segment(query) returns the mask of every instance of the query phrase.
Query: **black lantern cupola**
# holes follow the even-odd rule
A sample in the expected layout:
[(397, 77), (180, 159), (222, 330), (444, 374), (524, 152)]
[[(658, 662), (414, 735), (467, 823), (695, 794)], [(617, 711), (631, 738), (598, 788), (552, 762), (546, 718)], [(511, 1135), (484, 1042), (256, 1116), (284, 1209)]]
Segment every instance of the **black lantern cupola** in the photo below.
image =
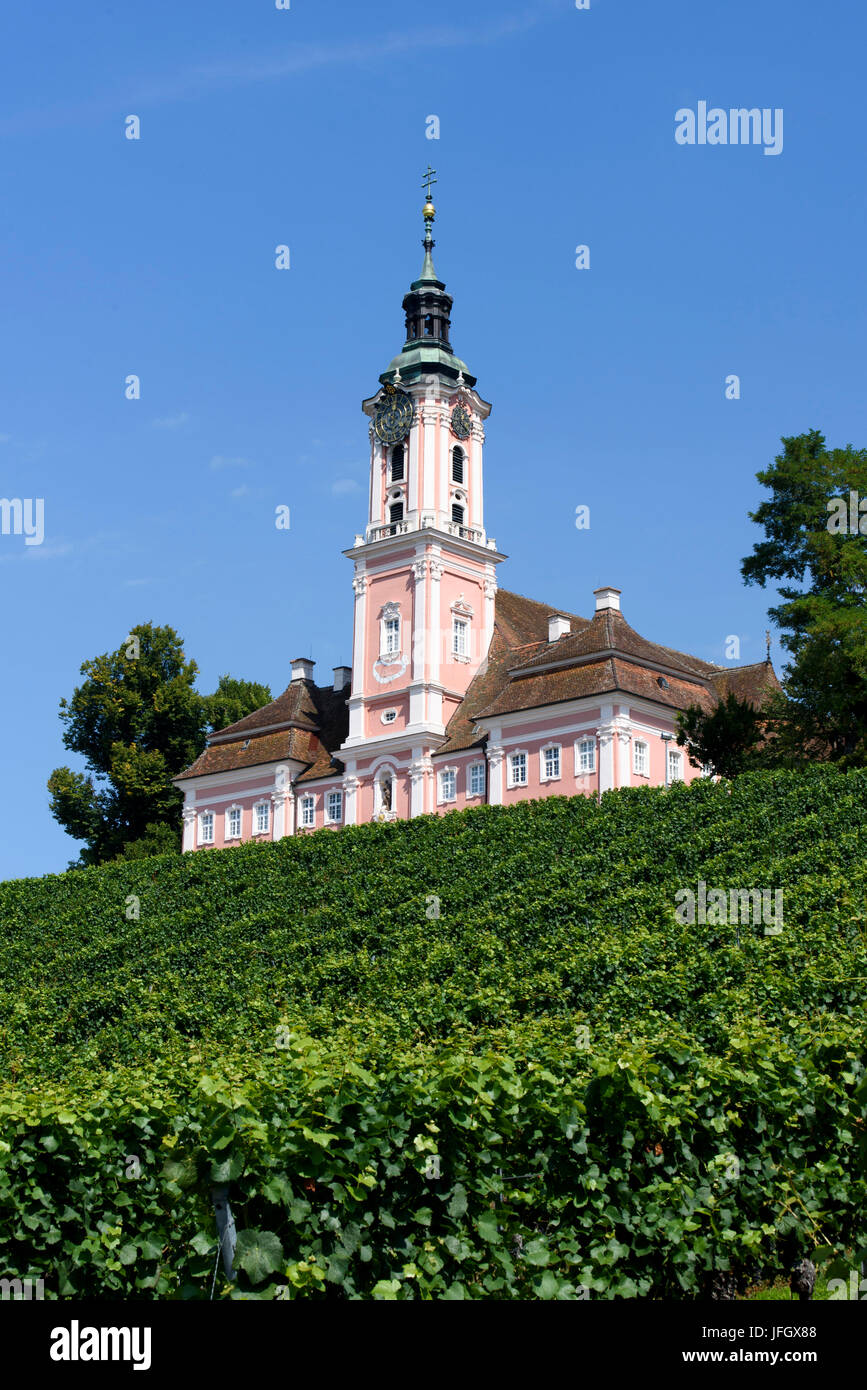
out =
[(470, 374), (468, 366), (455, 356), (450, 342), (452, 298), (446, 291), (445, 283), (438, 279), (432, 257), (435, 242), (432, 233), (436, 211), (431, 198), (431, 184), (435, 182), (434, 171), (429, 168), (426, 178), (427, 198), (423, 210), (425, 233), (423, 241), (424, 259), (421, 274), (411, 285), (402, 302), (405, 318), (405, 342), (402, 350), (379, 379), (385, 384), (393, 384), (396, 379), (407, 383), (429, 374), (435, 374), (454, 380), (460, 378), (467, 386), (474, 387), (476, 378)]

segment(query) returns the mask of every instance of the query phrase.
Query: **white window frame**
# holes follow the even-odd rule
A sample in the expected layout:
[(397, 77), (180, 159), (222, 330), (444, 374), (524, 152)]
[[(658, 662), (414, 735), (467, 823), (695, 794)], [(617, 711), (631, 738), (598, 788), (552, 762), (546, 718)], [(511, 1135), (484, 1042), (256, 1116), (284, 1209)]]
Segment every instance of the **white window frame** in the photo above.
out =
[[(303, 794), (299, 800), (299, 824), (302, 829), (315, 828), (316, 800), (315, 795), (311, 794)], [(309, 808), (309, 819), (307, 818)]]
[(396, 722), (398, 712), (396, 708), (390, 708), (383, 711), (380, 717), (382, 724), (389, 725)]
[[(584, 735), (575, 741), (575, 778), (594, 775), (597, 769), (596, 740), (594, 736)], [(590, 767), (582, 767), (582, 749), (585, 745), (590, 747)]]
[[(326, 824), (342, 824), (343, 820), (343, 793), (341, 789), (337, 788), (333, 788), (325, 793), (325, 818)], [(332, 799), (338, 798), (339, 811), (336, 816), (332, 814)]]
[(459, 661), (468, 661), (470, 657), (469, 649), (471, 628), (469, 619), (465, 615), (453, 614), (452, 619), (452, 656)]
[[(439, 769), (437, 782), (438, 790), (438, 804), (448, 804), (457, 800), (457, 768), (452, 766)], [(446, 782), (447, 778), (449, 782), (450, 794), (446, 793)]]
[[(239, 804), (234, 804), (226, 809), (224, 823), (224, 842), (228, 842), (241, 839), (243, 832), (243, 809)], [(236, 834), (230, 828), (232, 820), (236, 815), (238, 819), (238, 830)]]
[[(649, 777), (650, 773), (649, 744), (646, 739), (639, 738), (634, 740), (633, 745), (633, 774), (637, 776)], [(639, 750), (643, 750), (643, 755), (639, 757)], [(644, 766), (639, 766), (640, 762), (643, 762)]]
[[(529, 786), (529, 755), (526, 749), (516, 749), (508, 754), (507, 767), (507, 788)], [(515, 763), (518, 758), (523, 758), (523, 779), (516, 781), (515, 772)]]
[(395, 658), (400, 656), (402, 641), (402, 627), (399, 603), (391, 601), (384, 605), (380, 615), (380, 658)]
[[(253, 823), (253, 835), (265, 835), (270, 833), (271, 825), (271, 819), (270, 815), (271, 809), (270, 802), (266, 800), (260, 800), (252, 807)], [(260, 828), (258, 823), (260, 810), (264, 812), (264, 826)]]
[(383, 655), (398, 655), (400, 651), (400, 618), (392, 616), (383, 620), (383, 636), (382, 651)]
[[(547, 782), (562, 779), (562, 744), (550, 743), (542, 747), (539, 752), (540, 766), (540, 782)], [(549, 773), (546, 768), (546, 753), (556, 753), (556, 771)]]
[[(466, 793), (467, 797), (484, 797), (486, 788), (486, 772), (487, 770), (485, 761), (478, 761), (468, 765), (466, 772)], [(473, 789), (473, 773), (481, 770), (481, 788)]]
[(682, 761), (682, 757), (681, 753), (671, 749), (667, 749), (668, 763), (668, 782), (670, 786), (674, 781), (683, 781)]
[[(214, 844), (216, 827), (215, 818), (215, 813), (210, 810), (204, 810), (199, 812), (198, 819), (198, 845)], [(206, 836), (205, 831), (205, 821), (209, 821), (210, 835)]]

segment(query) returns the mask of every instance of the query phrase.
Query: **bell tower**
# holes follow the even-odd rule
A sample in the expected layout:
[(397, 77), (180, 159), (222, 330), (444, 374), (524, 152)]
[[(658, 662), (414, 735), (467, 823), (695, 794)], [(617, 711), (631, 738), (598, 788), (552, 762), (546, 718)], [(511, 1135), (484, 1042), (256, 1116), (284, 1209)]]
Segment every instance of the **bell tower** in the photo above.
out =
[(430, 195), (436, 172), (429, 167), (425, 179), (423, 266), (403, 299), (406, 342), (380, 378), (379, 390), (361, 404), (370, 421), (370, 480), (367, 524), (346, 554), (354, 563), (355, 614), (353, 668), (349, 735), (340, 756), (362, 744), (391, 745), (400, 737), (413, 745), (413, 760), (424, 759), (443, 742), (447, 723), (486, 656), (493, 632), (496, 566), (505, 558), (485, 531), (483, 485), (484, 424), (492, 408), (475, 390), (476, 379), (451, 347), (451, 299), (433, 264), (435, 206)]

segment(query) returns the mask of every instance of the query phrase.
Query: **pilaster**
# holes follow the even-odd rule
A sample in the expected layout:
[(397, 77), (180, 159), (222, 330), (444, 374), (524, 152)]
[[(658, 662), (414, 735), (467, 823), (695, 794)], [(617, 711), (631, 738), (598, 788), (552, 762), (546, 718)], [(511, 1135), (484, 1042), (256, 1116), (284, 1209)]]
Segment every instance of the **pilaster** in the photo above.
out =
[(186, 796), (187, 800), (183, 810), (183, 829), (182, 852), (194, 851), (196, 847), (196, 828), (197, 814), (193, 800), (194, 793), (187, 791)]
[(428, 789), (433, 773), (433, 767), (431, 758), (421, 754), (420, 750), (413, 750), (414, 758), (408, 769), (411, 781), (410, 796), (410, 816), (414, 817), (426, 812), (428, 805)]
[(358, 823), (358, 794), (361, 784), (360, 779), (353, 774), (346, 774), (342, 780), (342, 786), (344, 794), (344, 825), (354, 825)]
[(482, 471), (482, 463), (483, 445), (485, 436), (483, 428), (478, 420), (474, 420), (469, 441), (469, 524), (483, 529), (484, 521)]
[(444, 566), (437, 551), (437, 558), (432, 558), (429, 565), (430, 585), (430, 618), (431, 648), (429, 660), (431, 682), (439, 682), (442, 649), (441, 606), (441, 580)]
[(503, 803), (503, 765), (505, 754), (504, 748), (499, 743), (490, 743), (487, 752), (489, 783), (488, 799), (490, 804), (498, 805)]

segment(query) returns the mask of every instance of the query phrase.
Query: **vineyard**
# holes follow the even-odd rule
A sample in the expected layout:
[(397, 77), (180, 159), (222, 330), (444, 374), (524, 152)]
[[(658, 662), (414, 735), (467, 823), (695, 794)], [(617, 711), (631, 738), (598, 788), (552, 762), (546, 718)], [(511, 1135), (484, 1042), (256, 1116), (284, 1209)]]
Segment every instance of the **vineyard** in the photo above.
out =
[[(152, 858), (0, 886), (0, 1276), (43, 1279), (46, 1298), (690, 1299), (782, 1269), (799, 1256), (862, 1258), (867, 1242), (867, 773), (818, 768), (802, 773), (751, 773), (730, 784), (615, 791), (601, 800), (557, 798), (186, 855)], [(223, 1273), (212, 1199), (226, 1189), (238, 1231), (233, 1280)], [(783, 909), (772, 921), (742, 909), (752, 889), (777, 898)], [(729, 905), (683, 919), (684, 893)]]

